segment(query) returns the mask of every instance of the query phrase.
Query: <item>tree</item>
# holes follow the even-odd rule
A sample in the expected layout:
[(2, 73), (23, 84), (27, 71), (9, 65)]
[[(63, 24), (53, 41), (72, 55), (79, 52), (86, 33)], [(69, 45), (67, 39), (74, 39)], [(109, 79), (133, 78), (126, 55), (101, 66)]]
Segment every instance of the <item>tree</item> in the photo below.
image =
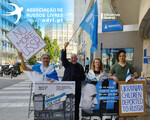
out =
[(57, 39), (54, 39), (53, 43), (54, 53), (54, 59), (52, 59), (56, 62), (59, 56), (60, 52), (59, 47), (57, 43)]
[(54, 50), (53, 45), (51, 41), (48, 36), (45, 36), (44, 39), (47, 44), (48, 45), (44, 48), (44, 52), (45, 50), (46, 54), (49, 54), (52, 61), (54, 58)]
[(28, 60), (27, 59), (27, 63), (25, 64), (29, 65), (33, 65), (38, 64), (36, 58), (36, 56), (34, 56)]
[(42, 36), (42, 32), (39, 30), (35, 30), (40, 34), (38, 35)]
[(57, 39), (54, 39), (54, 41), (52, 43), (49, 37), (47, 36), (45, 36), (44, 39), (47, 44), (48, 45), (44, 48), (44, 52), (45, 50), (46, 54), (49, 54), (51, 58), (51, 60), (57, 62), (57, 60), (59, 56), (60, 53), (58, 44), (57, 43)]

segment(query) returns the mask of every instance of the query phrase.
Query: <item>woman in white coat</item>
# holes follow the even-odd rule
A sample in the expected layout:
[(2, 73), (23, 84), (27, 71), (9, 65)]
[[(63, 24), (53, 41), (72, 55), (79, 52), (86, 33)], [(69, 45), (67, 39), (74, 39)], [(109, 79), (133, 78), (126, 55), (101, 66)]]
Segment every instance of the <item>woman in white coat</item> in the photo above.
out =
[(104, 68), (102, 62), (100, 58), (95, 58), (93, 61), (92, 65), (92, 69), (88, 72), (87, 76), (87, 80), (88, 82), (93, 81), (104, 81), (102, 80), (107, 79), (106, 74), (104, 71)]

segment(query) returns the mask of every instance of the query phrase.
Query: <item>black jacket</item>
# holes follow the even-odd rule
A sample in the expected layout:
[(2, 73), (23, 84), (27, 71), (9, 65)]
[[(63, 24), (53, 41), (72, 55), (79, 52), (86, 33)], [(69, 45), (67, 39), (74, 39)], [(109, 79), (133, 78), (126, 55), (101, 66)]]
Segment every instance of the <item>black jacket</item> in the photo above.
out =
[[(77, 67), (73, 67), (76, 65), (74, 65), (70, 62), (67, 60), (66, 55), (66, 51), (63, 51), (62, 49), (61, 56), (62, 64), (65, 68), (64, 75), (62, 81), (76, 81), (76, 83), (82, 83), (80, 82), (85, 80), (85, 75), (84, 70), (81, 64), (77, 63), (76, 66)], [(75, 79), (74, 76), (73, 78), (75, 70), (78, 70), (78, 77), (77, 78), (79, 79)]]

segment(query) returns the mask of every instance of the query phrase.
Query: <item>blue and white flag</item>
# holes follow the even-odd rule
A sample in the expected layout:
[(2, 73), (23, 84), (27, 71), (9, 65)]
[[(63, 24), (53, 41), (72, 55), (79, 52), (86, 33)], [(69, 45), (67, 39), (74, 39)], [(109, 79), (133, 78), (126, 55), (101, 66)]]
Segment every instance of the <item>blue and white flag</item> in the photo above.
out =
[(44, 64), (39, 64), (35, 65), (31, 65), (33, 66), (27, 65), (27, 67), (33, 70), (33, 72), (29, 71), (24, 71), (25, 74), (30, 78), (33, 83), (36, 81), (51, 81), (49, 80), (53, 79), (57, 81), (59, 81), (58, 78), (57, 72), (56, 71), (51, 64), (50, 66), (49, 64), (49, 67), (45, 69), (43, 65)]
[(52, 79), (57, 80), (58, 80), (57, 72), (56, 71), (53, 67), (54, 66), (50, 65), (49, 66), (44, 72), (44, 68), (43, 64), (36, 64), (38, 65), (33, 65), (32, 70), (36, 71), (36, 72), (40, 73), (40, 74), (39, 78), (44, 81), (44, 80), (48, 81)]
[(97, 37), (98, 29), (98, 18), (97, 5), (97, 1), (96, 1), (90, 10), (87, 14), (82, 22), (81, 21), (80, 27), (84, 30), (90, 35), (90, 39), (92, 40), (91, 51), (93, 53), (97, 50), (97, 46), (98, 42), (97, 43), (98, 39)]
[(129, 69), (128, 69), (125, 81), (127, 82), (131, 79), (131, 75)]

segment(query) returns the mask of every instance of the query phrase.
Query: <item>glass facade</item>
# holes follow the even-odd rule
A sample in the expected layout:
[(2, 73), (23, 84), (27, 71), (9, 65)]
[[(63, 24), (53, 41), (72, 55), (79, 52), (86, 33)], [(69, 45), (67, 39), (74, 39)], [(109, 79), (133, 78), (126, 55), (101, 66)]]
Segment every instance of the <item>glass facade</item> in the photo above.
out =
[[(0, 53), (1, 51), (0, 60), (0, 64), (4, 64), (9, 63), (10, 60), (15, 60), (16, 53), (16, 49), (14, 47), (10, 42), (5, 35), (6, 35), (7, 31), (8, 32), (16, 26), (17, 25), (13, 23), (15, 23), (17, 19), (17, 15), (9, 16), (5, 15), (9, 13), (6, 12), (11, 12), (15, 10), (15, 9), (16, 8), (8, 3), (13, 3), (20, 7), (21, 7), (19, 3), (18, 4), (17, 0), (0, 0)], [(23, 21), (25, 15), (23, 11), (21, 17), (21, 18), (17, 24), (18, 24)]]

